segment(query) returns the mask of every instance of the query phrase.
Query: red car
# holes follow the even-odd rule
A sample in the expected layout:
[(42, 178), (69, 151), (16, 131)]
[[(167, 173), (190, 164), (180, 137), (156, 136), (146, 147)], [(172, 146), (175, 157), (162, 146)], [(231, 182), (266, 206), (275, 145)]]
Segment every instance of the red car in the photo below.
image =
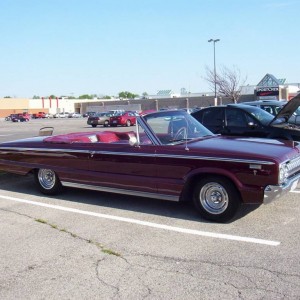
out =
[(60, 193), (64, 187), (72, 187), (175, 201), (191, 201), (203, 218), (218, 222), (226, 222), (235, 216), (240, 204), (256, 204), (267, 203), (296, 188), (300, 177), (300, 144), (292, 141), (285, 141), (215, 135), (184, 111), (162, 111), (137, 118), (137, 125), (134, 131), (123, 132), (113, 131), (93, 131), (65, 134), (54, 136), (42, 136), (0, 143), (0, 170), (23, 175), (30, 173), (34, 175), (37, 186), (42, 193), (50, 195)]
[(128, 127), (136, 124), (136, 119), (138, 115), (139, 117), (138, 113), (129, 111), (125, 111), (127, 112), (120, 113), (110, 117), (110, 123), (109, 121), (110, 126), (114, 127), (119, 125), (122, 126), (126, 126)]
[(39, 113), (34, 113), (32, 116), (33, 119), (37, 119), (46, 118), (46, 113), (44, 112), (37, 112)]

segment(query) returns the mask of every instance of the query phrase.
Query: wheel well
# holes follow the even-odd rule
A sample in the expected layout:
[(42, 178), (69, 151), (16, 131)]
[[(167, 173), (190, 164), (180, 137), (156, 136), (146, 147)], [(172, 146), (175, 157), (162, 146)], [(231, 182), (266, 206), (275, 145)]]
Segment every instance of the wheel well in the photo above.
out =
[(236, 189), (240, 196), (241, 198), (241, 194), (239, 190), (233, 180), (227, 176), (221, 174), (213, 173), (204, 173), (202, 174), (197, 174), (189, 178), (186, 182), (183, 189), (180, 199), (180, 201), (188, 201), (188, 202), (192, 201), (192, 193), (198, 181), (199, 182), (202, 178), (209, 177), (207, 176), (211, 177), (213, 176), (217, 178), (221, 178), (230, 181), (232, 184)]

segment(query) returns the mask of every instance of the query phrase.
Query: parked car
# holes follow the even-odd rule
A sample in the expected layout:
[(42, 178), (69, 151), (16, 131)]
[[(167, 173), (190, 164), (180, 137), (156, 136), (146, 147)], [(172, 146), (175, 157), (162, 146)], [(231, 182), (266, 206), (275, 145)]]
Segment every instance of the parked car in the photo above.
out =
[(105, 127), (109, 126), (110, 118), (112, 115), (112, 114), (105, 112), (100, 112), (88, 117), (87, 124), (93, 126), (91, 127), (96, 127), (98, 125), (103, 125)]
[(12, 114), (11, 117), (11, 121), (14, 122), (28, 122), (30, 119), (30, 115), (26, 113), (21, 113), (19, 114)]
[(44, 112), (40, 112), (32, 114), (32, 118), (35, 119), (39, 119), (48, 117), (46, 116), (48, 115)]
[(110, 126), (114, 126), (114, 127), (119, 125), (122, 126), (128, 126), (128, 127), (136, 124), (136, 119), (139, 114), (135, 112), (127, 111), (126, 112), (120, 113), (117, 114), (110, 117), (110, 121), (109, 122)]
[[(279, 101), (275, 100), (260, 100), (256, 101), (242, 102), (241, 104), (249, 105), (259, 107), (265, 110), (275, 116), (279, 113), (279, 111), (289, 102), (287, 101), (282, 101), (284, 100)], [(288, 120), (289, 123), (294, 124), (300, 125), (300, 107), (298, 107)]]
[(68, 118), (82, 118), (82, 115), (80, 113), (76, 112), (72, 113), (70, 113), (68, 114)]
[(54, 116), (52, 117), (57, 118), (68, 118), (69, 113), (67, 112), (63, 112), (59, 113), (54, 114)]
[(220, 222), (227, 222), (235, 215), (241, 203), (254, 204), (267, 203), (296, 188), (300, 178), (300, 146), (297, 142), (293, 145), (288, 141), (216, 136), (183, 110), (158, 112), (137, 118), (137, 125), (134, 130), (125, 132), (104, 130), (73, 133), (53, 136), (42, 136), (0, 143), (0, 170), (21, 175), (32, 173), (39, 189), (42, 193), (49, 195), (60, 193), (64, 187), (73, 187), (174, 201), (192, 201), (202, 217), (209, 220)]
[[(204, 108), (192, 114), (195, 118), (214, 133), (218, 134), (236, 136), (263, 137), (263, 138), (282, 139), (300, 141), (300, 126), (295, 124), (289, 124), (288, 121), (291, 116), (298, 108), (300, 104), (300, 96), (296, 96), (283, 107), (275, 117), (271, 114), (260, 108), (253, 106), (241, 104), (231, 104)], [(295, 119), (298, 121), (299, 116)]]
[(97, 113), (95, 112), (87, 112), (83, 114), (83, 117), (88, 117), (93, 115)]

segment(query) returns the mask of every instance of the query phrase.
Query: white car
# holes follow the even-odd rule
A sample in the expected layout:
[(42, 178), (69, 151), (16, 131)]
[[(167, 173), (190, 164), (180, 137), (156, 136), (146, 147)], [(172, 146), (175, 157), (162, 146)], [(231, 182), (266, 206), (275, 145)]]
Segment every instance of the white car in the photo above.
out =
[(72, 113), (67, 116), (70, 118), (82, 118), (82, 115), (80, 113), (74, 112), (76, 113)]

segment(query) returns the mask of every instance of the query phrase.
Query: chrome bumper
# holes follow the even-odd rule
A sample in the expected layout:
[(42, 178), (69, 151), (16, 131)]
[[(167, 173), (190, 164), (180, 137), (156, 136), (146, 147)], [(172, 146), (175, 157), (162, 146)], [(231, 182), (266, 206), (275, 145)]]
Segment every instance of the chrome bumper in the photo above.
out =
[(264, 198), (263, 203), (266, 204), (267, 204), (280, 197), (291, 191), (295, 190), (297, 187), (298, 183), (300, 179), (300, 174), (298, 174), (283, 185), (269, 185), (265, 188), (264, 193)]

